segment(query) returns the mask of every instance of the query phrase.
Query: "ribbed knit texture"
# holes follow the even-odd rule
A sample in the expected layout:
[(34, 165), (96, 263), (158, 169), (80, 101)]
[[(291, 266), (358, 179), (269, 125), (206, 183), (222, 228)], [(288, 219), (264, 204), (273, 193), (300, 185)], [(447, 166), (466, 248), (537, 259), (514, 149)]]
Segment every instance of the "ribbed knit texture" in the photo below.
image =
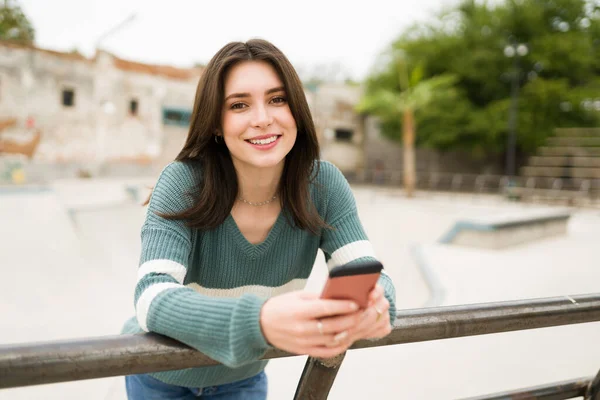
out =
[[(257, 374), (266, 367), (267, 361), (258, 361), (269, 348), (260, 328), (259, 317), (262, 305), (270, 297), (290, 291), (302, 289), (309, 276), (319, 248), (323, 250), (329, 267), (345, 263), (373, 259), (372, 250), (358, 217), (355, 201), (347, 181), (336, 167), (326, 162), (319, 162), (320, 168), (315, 185), (311, 185), (311, 197), (319, 213), (333, 229), (324, 230), (320, 235), (313, 235), (290, 225), (291, 218), (283, 210), (265, 241), (257, 245), (250, 244), (241, 233), (231, 215), (218, 227), (210, 231), (200, 231), (186, 227), (183, 221), (167, 220), (156, 214), (169, 214), (184, 210), (191, 205), (202, 175), (198, 165), (189, 163), (173, 162), (163, 170), (153, 191), (146, 219), (141, 231), (142, 245), (138, 281), (135, 291), (136, 316), (126, 323), (122, 333), (156, 332), (173, 338), (195, 348), (224, 365), (189, 369), (151, 374), (158, 379), (174, 385), (193, 387), (205, 387), (241, 380)], [(385, 273), (378, 282), (384, 287), (386, 297), (390, 302), (390, 319), (394, 320), (396, 312), (394, 285)]]

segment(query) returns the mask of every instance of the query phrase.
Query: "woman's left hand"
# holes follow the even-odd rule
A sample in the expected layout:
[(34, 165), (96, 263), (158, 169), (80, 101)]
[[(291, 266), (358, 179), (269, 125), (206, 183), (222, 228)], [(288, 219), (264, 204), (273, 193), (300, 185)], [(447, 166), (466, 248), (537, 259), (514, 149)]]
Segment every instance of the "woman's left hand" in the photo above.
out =
[(352, 342), (363, 339), (377, 339), (382, 338), (390, 334), (392, 328), (390, 323), (389, 310), (390, 305), (388, 301), (385, 297), (383, 287), (378, 284), (370, 293), (368, 306), (364, 311), (359, 323), (348, 332)]

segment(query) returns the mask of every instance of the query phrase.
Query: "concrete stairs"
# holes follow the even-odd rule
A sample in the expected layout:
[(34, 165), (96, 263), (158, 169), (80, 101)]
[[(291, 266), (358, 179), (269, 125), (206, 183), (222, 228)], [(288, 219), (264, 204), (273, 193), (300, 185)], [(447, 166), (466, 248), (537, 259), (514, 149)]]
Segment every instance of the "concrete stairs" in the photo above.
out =
[(548, 139), (546, 145), (538, 149), (537, 154), (529, 159), (527, 165), (520, 170), (520, 174), (529, 189), (550, 189), (579, 192), (586, 191), (589, 196), (596, 197), (600, 196), (600, 128), (562, 128), (555, 131), (556, 136)]

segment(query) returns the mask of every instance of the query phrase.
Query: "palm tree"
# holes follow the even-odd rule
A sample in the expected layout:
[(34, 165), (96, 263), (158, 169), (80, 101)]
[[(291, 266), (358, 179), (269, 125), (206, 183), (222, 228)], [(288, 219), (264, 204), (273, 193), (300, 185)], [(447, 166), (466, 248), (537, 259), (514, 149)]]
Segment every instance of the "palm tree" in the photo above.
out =
[(396, 53), (394, 65), (398, 74), (399, 87), (381, 87), (374, 91), (365, 95), (357, 107), (357, 111), (364, 113), (370, 113), (382, 117), (401, 118), (402, 124), (403, 161), (403, 183), (407, 197), (413, 197), (416, 183), (416, 168), (415, 145), (416, 126), (414, 115), (415, 111), (428, 105), (432, 100), (436, 91), (448, 89), (456, 82), (455, 77), (450, 75), (442, 75), (423, 80), (424, 69), (422, 64), (418, 64), (409, 71), (408, 63), (402, 53)]

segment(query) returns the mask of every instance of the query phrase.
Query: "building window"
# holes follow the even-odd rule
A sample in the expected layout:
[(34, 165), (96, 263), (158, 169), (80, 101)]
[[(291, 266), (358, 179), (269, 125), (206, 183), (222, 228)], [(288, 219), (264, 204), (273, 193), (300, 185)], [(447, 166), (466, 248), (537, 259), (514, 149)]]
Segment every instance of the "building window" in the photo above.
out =
[(75, 93), (74, 89), (63, 89), (62, 94), (62, 102), (63, 106), (68, 107), (73, 107), (75, 104)]
[(185, 126), (189, 126), (191, 117), (191, 111), (183, 109), (163, 108), (163, 124), (168, 125)]
[(129, 111), (132, 116), (137, 116), (138, 114), (138, 100), (136, 99), (132, 99), (129, 104)]
[(352, 141), (353, 133), (353, 131), (348, 129), (335, 129), (335, 137), (336, 141), (345, 141), (347, 142)]

